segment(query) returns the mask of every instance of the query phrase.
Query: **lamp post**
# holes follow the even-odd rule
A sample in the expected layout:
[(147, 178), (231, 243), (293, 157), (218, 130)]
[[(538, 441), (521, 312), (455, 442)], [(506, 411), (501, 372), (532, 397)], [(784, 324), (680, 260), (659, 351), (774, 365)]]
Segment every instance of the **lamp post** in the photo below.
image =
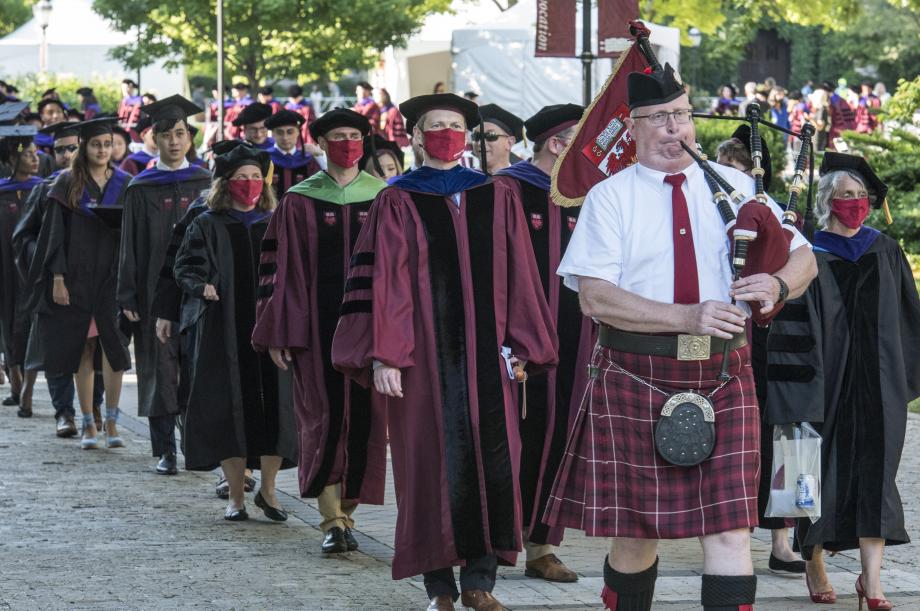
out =
[(42, 0), (34, 6), (34, 12), (39, 24), (41, 28), (41, 37), (39, 61), (39, 71), (43, 73), (47, 71), (48, 57), (48, 53), (47, 36), (46, 32), (49, 24), (52, 10), (52, 0)]
[(692, 50), (693, 48), (692, 75), (693, 79), (692, 84), (694, 87), (699, 88), (698, 78), (699, 56), (699, 48), (702, 38), (702, 33), (696, 26), (689, 28), (688, 37), (690, 39)]

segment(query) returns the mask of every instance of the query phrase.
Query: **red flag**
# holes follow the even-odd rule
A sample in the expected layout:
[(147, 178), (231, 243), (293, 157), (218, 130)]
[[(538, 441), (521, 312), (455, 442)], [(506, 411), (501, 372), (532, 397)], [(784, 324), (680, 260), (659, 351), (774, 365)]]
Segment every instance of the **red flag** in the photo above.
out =
[(621, 55), (613, 71), (578, 124), (575, 136), (553, 166), (551, 196), (556, 205), (573, 206), (580, 205), (591, 187), (635, 162), (635, 144), (625, 125), (624, 119), (629, 115), (627, 87), (628, 73), (644, 70), (649, 65), (637, 45), (633, 44), (628, 51)]
[(576, 0), (537, 0), (536, 5), (537, 10), (535, 52), (535, 57), (575, 57), (576, 41)]
[(599, 0), (598, 5), (598, 57), (616, 57), (631, 45), (629, 26), (629, 22), (639, 18), (639, 11), (638, 0)]

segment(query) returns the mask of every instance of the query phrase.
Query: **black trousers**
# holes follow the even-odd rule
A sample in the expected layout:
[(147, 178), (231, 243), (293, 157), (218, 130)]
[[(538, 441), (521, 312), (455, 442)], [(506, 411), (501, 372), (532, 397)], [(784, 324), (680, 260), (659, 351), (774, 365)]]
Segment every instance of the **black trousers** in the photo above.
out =
[(175, 431), (177, 419), (177, 415), (165, 415), (161, 416), (152, 416), (148, 419), (150, 434), (152, 453), (153, 456), (158, 457), (168, 453), (177, 453), (177, 447), (175, 435)]
[[(467, 561), (466, 566), (460, 567), (460, 592), (476, 590), (491, 592), (494, 588), (497, 570), (497, 557), (493, 555), (487, 555), (479, 558)], [(448, 595), (455, 601), (460, 597), (454, 575), (453, 566), (424, 573), (424, 584), (429, 598)]]

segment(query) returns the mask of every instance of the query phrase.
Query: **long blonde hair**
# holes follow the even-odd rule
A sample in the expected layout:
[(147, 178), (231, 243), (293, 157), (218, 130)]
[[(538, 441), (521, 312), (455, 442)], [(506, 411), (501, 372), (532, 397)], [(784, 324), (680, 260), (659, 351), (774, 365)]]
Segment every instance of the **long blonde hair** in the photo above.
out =
[[(233, 208), (232, 199), (229, 194), (229, 179), (225, 177), (218, 177), (214, 181), (206, 199), (206, 203), (209, 208), (213, 210), (228, 210)], [(273, 210), (277, 207), (277, 200), (272, 185), (265, 183), (259, 200), (255, 206), (264, 211), (269, 212)]]

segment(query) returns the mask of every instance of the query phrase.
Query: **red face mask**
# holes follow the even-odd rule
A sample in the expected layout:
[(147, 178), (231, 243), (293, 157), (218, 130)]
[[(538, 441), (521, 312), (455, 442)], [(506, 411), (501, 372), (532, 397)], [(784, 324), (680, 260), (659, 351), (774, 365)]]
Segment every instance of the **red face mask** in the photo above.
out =
[(238, 179), (229, 181), (229, 194), (232, 199), (240, 205), (247, 208), (253, 208), (260, 198), (264, 185), (264, 181), (260, 179)]
[(831, 211), (838, 219), (842, 223), (849, 228), (854, 229), (858, 229), (866, 219), (869, 213), (869, 202), (868, 197), (851, 199), (832, 199), (831, 204)]
[(447, 128), (445, 129), (430, 131), (430, 130), (423, 131), (424, 137), (424, 148), (427, 153), (436, 159), (446, 162), (450, 162), (455, 161), (461, 157), (466, 147), (466, 132)]
[(327, 143), (329, 161), (342, 168), (350, 168), (357, 164), (363, 155), (363, 140), (328, 140)]

